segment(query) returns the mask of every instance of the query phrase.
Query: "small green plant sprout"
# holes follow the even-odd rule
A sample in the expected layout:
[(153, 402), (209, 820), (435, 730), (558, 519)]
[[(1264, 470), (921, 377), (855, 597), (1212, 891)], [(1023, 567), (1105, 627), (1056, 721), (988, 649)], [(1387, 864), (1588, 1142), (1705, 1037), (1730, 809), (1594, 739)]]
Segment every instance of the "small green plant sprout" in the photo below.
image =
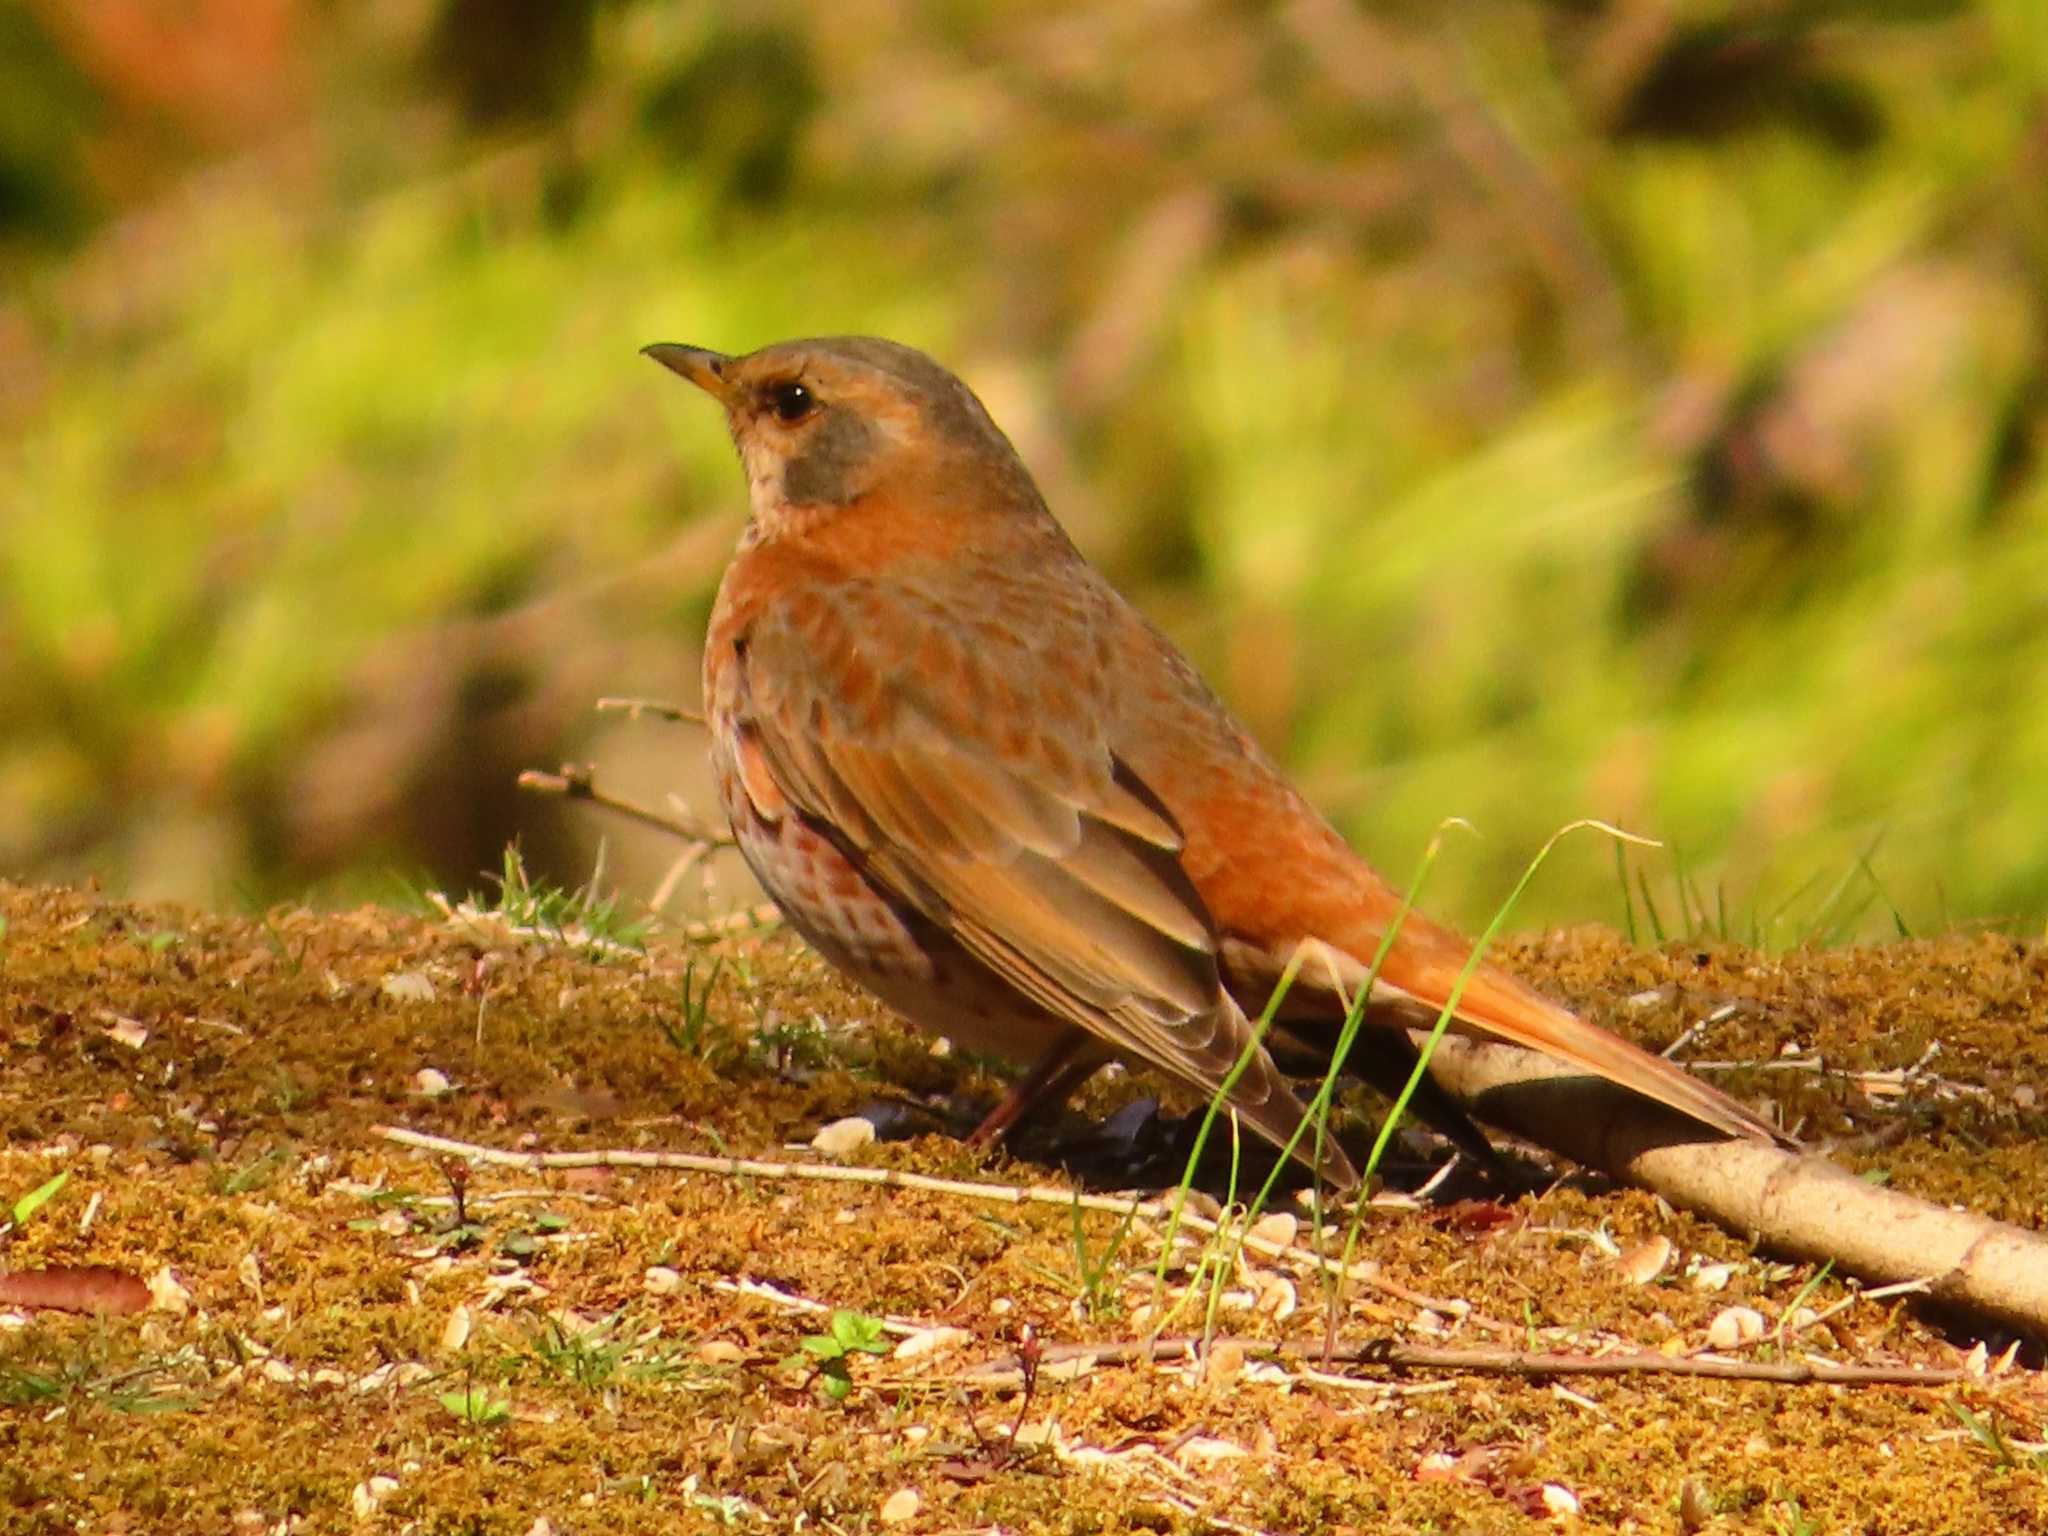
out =
[(1823, 1528), (1818, 1520), (1807, 1515), (1798, 1496), (1781, 1483), (1773, 1491), (1773, 1503), (1768, 1514), (1774, 1536), (1822, 1536)]
[(708, 1057), (711, 1025), (710, 1004), (727, 965), (723, 957), (714, 957), (708, 966), (700, 966), (695, 956), (685, 960), (679, 987), (679, 1017), (673, 1021), (663, 1018), (658, 1023), (671, 1046), (691, 1057)]
[(508, 1258), (526, 1259), (541, 1251), (542, 1239), (560, 1234), (570, 1226), (569, 1218), (554, 1212), (543, 1211), (537, 1213), (518, 1229), (507, 1234), (499, 1243), (499, 1252)]
[(25, 1194), (15, 1201), (11, 1209), (9, 1227), (13, 1228), (21, 1226), (37, 1211), (52, 1200), (67, 1184), (71, 1176), (70, 1170), (64, 1170)]
[(615, 1317), (574, 1327), (555, 1317), (549, 1317), (535, 1330), (527, 1356), (549, 1375), (589, 1391), (607, 1392), (621, 1377), (635, 1373), (651, 1380), (674, 1371), (673, 1362), (664, 1355), (636, 1362), (633, 1341), (617, 1337)]
[(499, 874), (488, 877), (497, 888), (494, 899), (472, 891), (459, 905), (436, 892), (427, 899), (450, 920), (496, 925), (524, 936), (566, 945), (592, 957), (642, 954), (651, 925), (649, 918), (628, 916), (618, 893), (602, 894), (604, 861), (602, 849), (589, 881), (573, 892), (531, 877), (516, 842), (505, 849)]
[(486, 1428), (506, 1422), (512, 1413), (509, 1398), (494, 1396), (486, 1389), (470, 1384), (459, 1390), (452, 1390), (438, 1395), (438, 1401), (445, 1410), (461, 1422), (473, 1428)]
[(1071, 1279), (1044, 1265), (1027, 1262), (1027, 1268), (1073, 1294), (1077, 1306), (1090, 1319), (1099, 1321), (1122, 1314), (1123, 1302), (1117, 1286), (1117, 1260), (1131, 1232), (1133, 1220), (1143, 1202), (1135, 1198), (1099, 1251), (1091, 1247), (1078, 1194), (1070, 1207), (1075, 1274)]
[(830, 1036), (821, 1018), (814, 1013), (807, 1019), (793, 1021), (785, 1018), (781, 1010), (756, 999), (756, 1027), (750, 1039), (750, 1052), (772, 1072), (783, 1074), (830, 1065), (833, 1059)]
[(1951, 1400), (1948, 1404), (1950, 1411), (1978, 1445), (1991, 1456), (1997, 1466), (2011, 1470), (2030, 1470), (2037, 1473), (2048, 1473), (2048, 1449), (2038, 1445), (2017, 1443), (2007, 1436), (1997, 1423), (1996, 1412), (1980, 1418), (1959, 1402)]
[[(492, 1237), (491, 1219), (472, 1209), (468, 1194), (469, 1166), (455, 1157), (441, 1158), (440, 1170), (448, 1184), (449, 1196), (438, 1202), (409, 1189), (369, 1191), (361, 1198), (384, 1214), (354, 1219), (347, 1224), (352, 1231), (380, 1231), (396, 1236), (426, 1235), (434, 1248), (444, 1252), (462, 1252), (483, 1247)], [(502, 1226), (496, 1250), (504, 1258), (524, 1260), (540, 1252), (545, 1240), (569, 1229), (570, 1218), (552, 1211), (542, 1211)], [(445, 1204), (446, 1211), (431, 1209)]]
[(800, 1341), (800, 1352), (790, 1357), (786, 1364), (813, 1363), (814, 1378), (828, 1396), (842, 1402), (853, 1390), (850, 1361), (856, 1354), (885, 1355), (890, 1350), (880, 1321), (849, 1309), (835, 1309), (831, 1315), (827, 1333), (807, 1336)]
[(291, 1159), (289, 1149), (274, 1146), (238, 1169), (230, 1169), (224, 1165), (216, 1168), (209, 1180), (210, 1187), (219, 1195), (235, 1196), (259, 1191), (271, 1183)]

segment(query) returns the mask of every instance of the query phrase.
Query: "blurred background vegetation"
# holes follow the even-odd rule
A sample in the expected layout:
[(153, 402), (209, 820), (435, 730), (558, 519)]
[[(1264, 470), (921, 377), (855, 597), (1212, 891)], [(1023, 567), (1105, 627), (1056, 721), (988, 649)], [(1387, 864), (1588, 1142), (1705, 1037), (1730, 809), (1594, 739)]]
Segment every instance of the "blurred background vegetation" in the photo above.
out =
[[(593, 716), (601, 692), (695, 700), (698, 637), (744, 498), (716, 413), (633, 352), (655, 338), (742, 349), (796, 333), (879, 331), (937, 352), (984, 393), (1083, 547), (1172, 631), (1353, 839), (1398, 880), (1446, 815), (1483, 832), (1449, 845), (1428, 904), (1476, 925), (1552, 829), (1590, 814), (1666, 840), (1630, 867), (1676, 928), (1683, 886), (1741, 938), (2042, 919), (2048, 891), (2048, 10), (2039, 0), (1479, 0), (1383, 5), (1156, 0), (680, 4), (631, 0), (18, 0), (0, 8), (0, 870), (216, 903), (377, 893), (396, 871), (472, 886), (516, 834), (536, 866), (578, 880), (604, 831), (615, 877), (649, 888), (666, 855), (511, 784), (518, 768), (592, 756), (623, 793), (705, 798), (698, 737)], [(1624, 918), (1613, 853), (1588, 838), (1551, 861), (1522, 920)]]

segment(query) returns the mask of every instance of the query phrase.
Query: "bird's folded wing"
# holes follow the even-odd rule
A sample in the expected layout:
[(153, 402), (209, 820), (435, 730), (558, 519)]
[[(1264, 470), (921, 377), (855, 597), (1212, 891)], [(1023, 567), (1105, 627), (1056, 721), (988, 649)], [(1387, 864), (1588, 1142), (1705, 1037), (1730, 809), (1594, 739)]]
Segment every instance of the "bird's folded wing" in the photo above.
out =
[[(940, 925), (987, 966), (1048, 1012), (1089, 1030), (1124, 1055), (1142, 1059), (1210, 1093), (1217, 1090), (1242, 1056), (1251, 1056), (1231, 1101), (1254, 1125), (1283, 1143), (1301, 1120), (1302, 1108), (1262, 1050), (1252, 1049), (1252, 1027), (1220, 987), (1211, 916), (1179, 862), (1180, 832), (1161, 803), (1095, 740), (1068, 722), (1058, 741), (1034, 741), (1030, 732), (1063, 728), (1003, 720), (1000, 741), (963, 735), (958, 717), (941, 727), (908, 686), (849, 724), (833, 674), (836, 635), (791, 633), (785, 625), (758, 624), (749, 638), (740, 708), (738, 767), (751, 800), (786, 805), (833, 831), (871, 877)], [(874, 666), (872, 644), (858, 665)]]

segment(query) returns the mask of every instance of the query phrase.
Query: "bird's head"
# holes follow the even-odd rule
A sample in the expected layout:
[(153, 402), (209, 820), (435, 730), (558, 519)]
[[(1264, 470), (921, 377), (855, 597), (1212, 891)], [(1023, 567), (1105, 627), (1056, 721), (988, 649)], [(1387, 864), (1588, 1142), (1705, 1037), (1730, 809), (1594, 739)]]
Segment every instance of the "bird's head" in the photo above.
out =
[(671, 342), (644, 347), (645, 353), (710, 394), (723, 406), (748, 478), (753, 519), (765, 532), (852, 508), (879, 494), (962, 510), (1005, 507), (1043, 513), (1042, 501), (1011, 445), (966, 384), (918, 350), (878, 338), (836, 337), (777, 343), (740, 357)]

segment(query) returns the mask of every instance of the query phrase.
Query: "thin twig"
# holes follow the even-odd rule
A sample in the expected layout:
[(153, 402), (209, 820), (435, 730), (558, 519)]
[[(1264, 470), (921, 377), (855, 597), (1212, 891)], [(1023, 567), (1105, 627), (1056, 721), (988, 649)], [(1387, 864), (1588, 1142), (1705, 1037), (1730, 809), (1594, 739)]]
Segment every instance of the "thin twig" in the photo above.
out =
[(685, 940), (700, 940), (722, 937), (732, 933), (772, 926), (780, 921), (780, 908), (771, 902), (766, 902), (722, 916), (689, 923), (679, 931)]
[(516, 779), (520, 789), (585, 801), (661, 832), (709, 849), (735, 846), (731, 834), (711, 830), (703, 824), (685, 821), (603, 792), (595, 788), (593, 766), (586, 764), (565, 764), (557, 771), (525, 770)]
[[(1054, 1186), (1021, 1186), (947, 1179), (895, 1169), (719, 1156), (681, 1152), (623, 1149), (564, 1152), (510, 1151), (389, 1125), (373, 1127), (374, 1134), (393, 1143), (436, 1154), (463, 1156), (482, 1163), (532, 1170), (599, 1167), (661, 1169), (734, 1178), (800, 1180), (901, 1189), (1009, 1205), (1041, 1204), (1165, 1222), (1174, 1216), (1175, 1201), (1086, 1194)], [(1511, 1325), (1479, 1316), (1465, 1301), (1428, 1296), (1387, 1279), (1373, 1262), (1348, 1265), (1343, 1276), (1385, 1296), (1507, 1335)], [(1264, 1258), (1292, 1263), (1320, 1273), (1336, 1272), (1335, 1262), (1308, 1249), (1232, 1229), (1232, 1241)], [(1226, 1225), (1182, 1207), (1178, 1223), (1210, 1238), (1225, 1230)]]
[[(1947, 1385), (1967, 1378), (1961, 1369), (1840, 1364), (1817, 1360), (1766, 1362), (1712, 1356), (1673, 1357), (1651, 1352), (1581, 1355), (1536, 1351), (1413, 1345), (1382, 1339), (1344, 1346), (1226, 1336), (1209, 1344), (1234, 1344), (1249, 1355), (1327, 1365), (1343, 1362), (1397, 1371), (1444, 1370), (1541, 1380), (1565, 1376), (1673, 1375), (1792, 1384), (1865, 1385)], [(1043, 1186), (1015, 1186), (945, 1179), (897, 1170), (652, 1151), (522, 1152), (504, 1150), (392, 1126), (377, 1126), (374, 1134), (402, 1146), (484, 1163), (536, 1170), (600, 1166), (666, 1169), (738, 1177), (796, 1179), (902, 1188), (1017, 1205), (1037, 1203), (1167, 1220), (1174, 1212), (1170, 1200), (1132, 1201)], [(1040, 1364), (1051, 1366), (1071, 1360), (1167, 1362), (1186, 1358), (1205, 1347), (1196, 1337), (1037, 1346)], [(1351, 1278), (1398, 1297), (1428, 1302), (1434, 1310), (1470, 1310), (1391, 1285), (1370, 1265), (1353, 1265)], [(753, 1281), (718, 1286), (806, 1311), (830, 1309)], [(1319, 1256), (1247, 1233), (1238, 1238), (1242, 1245), (1269, 1257), (1303, 1259), (1328, 1267)], [(970, 1379), (1013, 1375), (1025, 1368), (1015, 1356), (978, 1369)], [(1179, 1222), (1215, 1234), (1222, 1225), (1182, 1208)], [(891, 1323), (890, 1332), (914, 1332), (917, 1324)]]
[[(730, 1294), (753, 1297), (785, 1310), (816, 1316), (830, 1316), (835, 1309), (831, 1305), (787, 1291), (772, 1285), (743, 1277), (736, 1281), (718, 1279), (710, 1282), (712, 1289)], [(872, 1319), (882, 1331), (901, 1337), (909, 1337), (932, 1331), (936, 1325), (884, 1317)]]
[[(1251, 1356), (1319, 1364), (1340, 1362), (1398, 1371), (1439, 1370), (1540, 1379), (1573, 1376), (1673, 1375), (1792, 1384), (1863, 1385), (1948, 1385), (1968, 1378), (1960, 1368), (1860, 1365), (1813, 1360), (1769, 1362), (1741, 1360), (1712, 1355), (1674, 1357), (1648, 1351), (1595, 1355), (1500, 1349), (1411, 1345), (1380, 1338), (1326, 1350), (1322, 1344), (1229, 1336), (1212, 1341), (1211, 1346), (1233, 1344)], [(1204, 1348), (1199, 1337), (1040, 1345), (1043, 1366), (1078, 1358), (1111, 1363), (1141, 1361), (1159, 1363), (1183, 1360)], [(973, 1376), (1012, 1376), (1022, 1367), (1013, 1357), (980, 1367)]]
[(656, 911), (665, 911), (675, 892), (689, 873), (699, 865), (711, 850), (710, 845), (701, 842), (689, 844), (672, 864), (662, 878), (648, 902), (649, 908)]
[(1875, 1098), (1899, 1097), (1915, 1087), (1930, 1088), (1936, 1098), (1969, 1097), (1993, 1101), (1997, 1094), (1982, 1085), (1962, 1082), (1925, 1070), (1925, 1062), (1938, 1052), (1938, 1047), (1931, 1047), (1914, 1066), (1880, 1070), (1830, 1067), (1823, 1056), (1817, 1053), (1758, 1061), (1722, 1060), (1698, 1060), (1686, 1063), (1688, 1070), (1697, 1072), (1736, 1071), (1804, 1073), (1849, 1083)]
[(609, 696), (598, 698), (595, 707), (601, 713), (625, 713), (630, 720), (649, 715), (665, 721), (703, 726), (707, 723), (703, 714), (663, 701), (645, 698)]

